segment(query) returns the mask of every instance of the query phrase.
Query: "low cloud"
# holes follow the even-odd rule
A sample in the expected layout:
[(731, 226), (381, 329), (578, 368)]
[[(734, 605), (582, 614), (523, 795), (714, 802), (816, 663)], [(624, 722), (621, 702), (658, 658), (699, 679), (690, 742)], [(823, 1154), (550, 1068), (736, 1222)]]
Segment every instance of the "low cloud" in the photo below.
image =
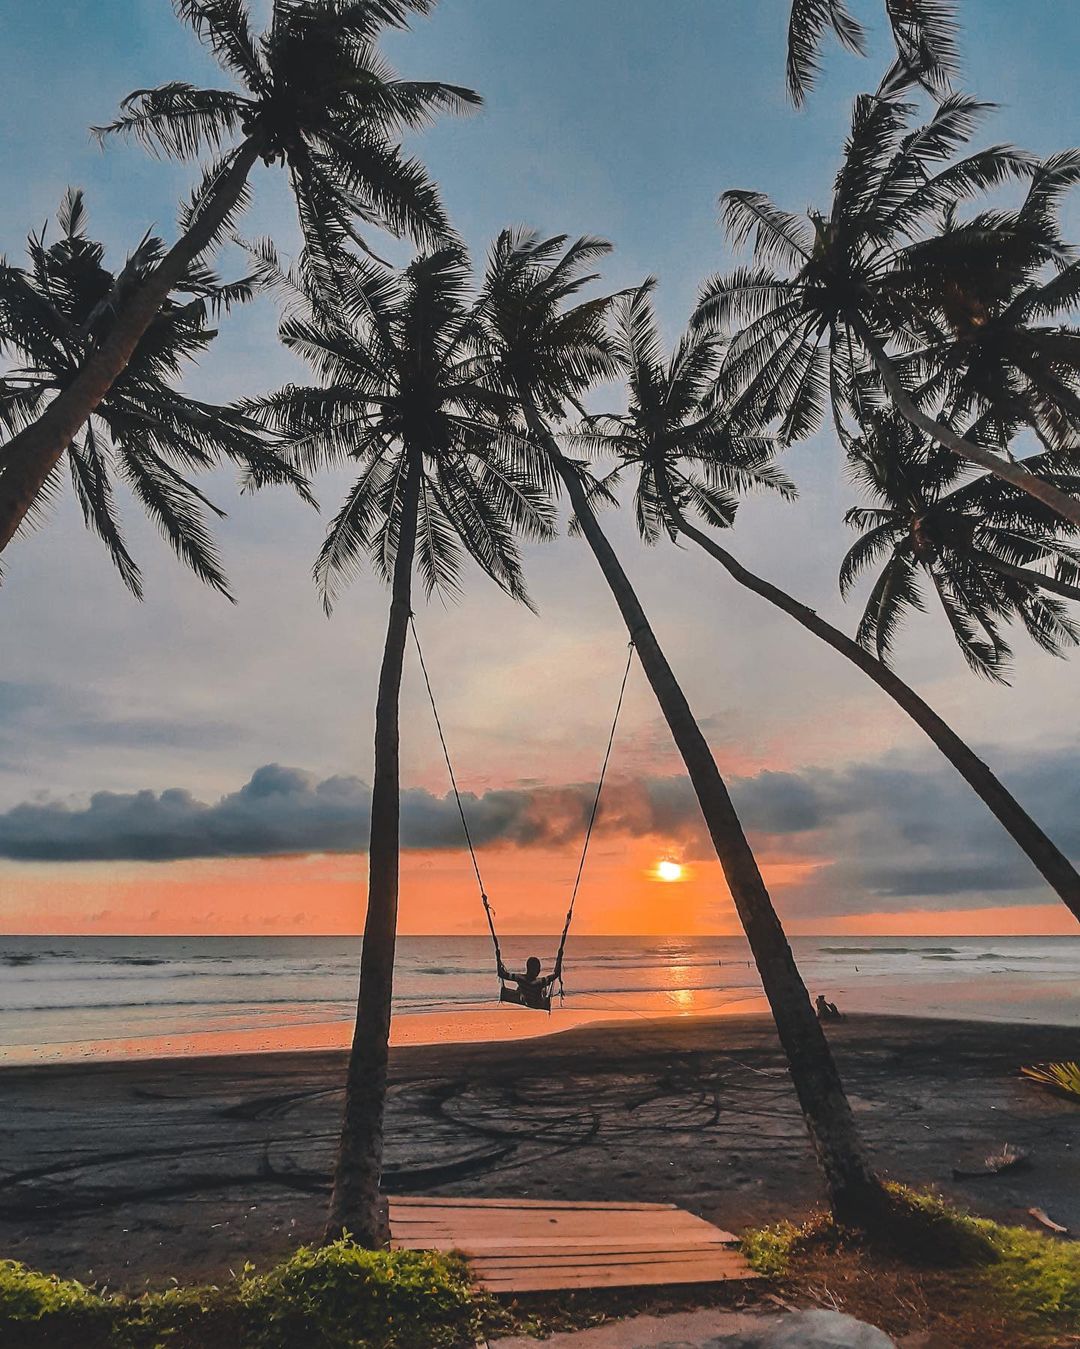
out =
[[(370, 785), (355, 777), (341, 775), (321, 780), (302, 770), (273, 764), (260, 767), (242, 788), (209, 805), (180, 787), (161, 792), (95, 793), (85, 807), (50, 801), (22, 803), (0, 815), (0, 856), (15, 860), (61, 862), (120, 860), (149, 861), (359, 851), (366, 847), (370, 816)], [(463, 797), (471, 831), (476, 844), (530, 847), (558, 846), (581, 837), (595, 788), (582, 786), (512, 788)], [(684, 833), (696, 806), (685, 781), (659, 780), (638, 785), (613, 785), (600, 827), (611, 834)], [(410, 849), (450, 849), (462, 846), (461, 824), (453, 797), (410, 788), (402, 793), (402, 843)]]
[[(766, 771), (730, 782), (732, 795), (753, 843), (764, 857), (812, 862), (809, 879), (784, 891), (788, 910), (834, 914), (911, 906), (978, 907), (988, 895), (1018, 902), (1045, 902), (1047, 891), (1029, 862), (980, 802), (944, 764), (911, 756), (889, 756), (881, 761), (832, 770)], [(353, 776), (321, 779), (303, 770), (271, 764), (259, 768), (242, 788), (208, 804), (184, 789), (95, 794), (86, 805), (52, 801), (25, 802), (0, 815), (0, 857), (29, 862), (144, 861), (358, 852), (366, 847), (370, 813), (370, 785)], [(582, 838), (595, 787), (586, 783), (561, 786), (521, 785), (464, 797), (471, 832), (478, 847), (557, 848), (576, 843)], [(711, 846), (689, 783), (682, 777), (613, 781), (606, 789), (598, 830), (610, 839), (660, 837), (689, 859), (711, 856)], [(1080, 857), (1080, 791), (1071, 750), (1030, 755), (1001, 767), (1019, 797), (1065, 852)], [(462, 847), (461, 825), (453, 797), (410, 788), (402, 793), (402, 842), (405, 849), (436, 850)]]

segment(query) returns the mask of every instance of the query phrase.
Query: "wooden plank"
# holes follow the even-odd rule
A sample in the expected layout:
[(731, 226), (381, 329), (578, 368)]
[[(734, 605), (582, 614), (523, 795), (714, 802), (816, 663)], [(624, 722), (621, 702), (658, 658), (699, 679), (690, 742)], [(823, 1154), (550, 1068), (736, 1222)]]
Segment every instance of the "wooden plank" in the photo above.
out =
[[(556, 1232), (531, 1232), (527, 1230), (464, 1229), (451, 1226), (436, 1228), (415, 1228), (392, 1225), (392, 1234), (421, 1248), (425, 1242), (455, 1240), (464, 1248), (478, 1244), (508, 1247), (515, 1247), (541, 1241), (555, 1244), (602, 1240), (606, 1234), (587, 1228)], [(620, 1233), (620, 1240), (667, 1244), (713, 1244), (718, 1238), (686, 1230), (655, 1232), (644, 1231)], [(722, 1234), (719, 1244), (735, 1244), (729, 1238), (731, 1234)]]
[[(461, 1250), (472, 1256), (479, 1257), (490, 1254), (541, 1255), (557, 1252), (589, 1253), (623, 1251), (636, 1251), (644, 1253), (678, 1250), (730, 1250), (736, 1239), (692, 1242), (639, 1239), (628, 1240), (603, 1238), (575, 1238), (571, 1240), (556, 1238), (510, 1243), (502, 1240), (485, 1238), (468, 1240), (467, 1248), (461, 1245), (461, 1239), (449, 1235), (438, 1239), (424, 1248), (440, 1250)], [(396, 1238), (391, 1244), (396, 1248), (409, 1248), (408, 1243)]]
[(760, 1277), (747, 1265), (737, 1268), (722, 1266), (689, 1265), (678, 1262), (632, 1266), (598, 1267), (589, 1270), (517, 1271), (508, 1275), (486, 1276), (478, 1270), (475, 1278), (482, 1288), (494, 1293), (526, 1293), (578, 1288), (583, 1289), (750, 1281)]
[(579, 1245), (601, 1248), (608, 1246), (631, 1248), (638, 1246), (645, 1248), (664, 1247), (732, 1247), (737, 1243), (730, 1234), (717, 1232), (716, 1236), (682, 1232), (670, 1233), (626, 1233), (614, 1238), (590, 1230), (549, 1236), (545, 1234), (476, 1232), (448, 1229), (416, 1231), (394, 1227), (392, 1236), (400, 1243), (419, 1249), (450, 1245), (457, 1249), (483, 1251), (487, 1250), (556, 1249)]
[(448, 1200), (427, 1198), (391, 1199), (392, 1245), (398, 1249), (458, 1250), (468, 1259), (476, 1281), (489, 1291), (511, 1293), (576, 1288), (624, 1287), (750, 1279), (757, 1277), (735, 1247), (736, 1237), (673, 1205), (593, 1204), (578, 1201)]
[(677, 1205), (669, 1203), (602, 1202), (497, 1198), (431, 1197), (406, 1196), (388, 1198), (391, 1213), (399, 1208), (425, 1208), (544, 1209), (559, 1209), (607, 1211), (634, 1211), (653, 1212), (662, 1210), (680, 1212)]
[(630, 1265), (664, 1264), (672, 1262), (729, 1266), (741, 1263), (743, 1258), (739, 1253), (726, 1248), (700, 1248), (689, 1251), (621, 1252), (549, 1253), (533, 1256), (510, 1253), (496, 1255), (489, 1253), (470, 1256), (470, 1262), (476, 1269), (491, 1272), (516, 1269), (525, 1270), (586, 1269)]
[(686, 1212), (670, 1211), (648, 1214), (622, 1213), (614, 1223), (605, 1215), (580, 1211), (553, 1213), (517, 1212), (508, 1209), (495, 1212), (470, 1209), (456, 1212), (440, 1210), (391, 1211), (390, 1218), (393, 1226), (414, 1229), (451, 1227), (455, 1230), (499, 1232), (530, 1231), (536, 1234), (579, 1231), (602, 1232), (613, 1228), (627, 1232), (714, 1230), (711, 1224)]

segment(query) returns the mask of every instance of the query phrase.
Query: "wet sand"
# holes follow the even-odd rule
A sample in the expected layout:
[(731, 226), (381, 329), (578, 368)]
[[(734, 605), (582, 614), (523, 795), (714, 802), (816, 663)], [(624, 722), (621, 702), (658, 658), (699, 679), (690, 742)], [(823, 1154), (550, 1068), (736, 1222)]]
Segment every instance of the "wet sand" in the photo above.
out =
[[(387, 1127), (387, 1187), (391, 1192), (677, 1202), (728, 1229), (806, 1215), (822, 1202), (817, 1173), (773, 1028), (765, 1016), (727, 1016), (583, 1025), (552, 1036), (509, 1043), (405, 1045), (393, 1051)], [(0, 1256), (119, 1287), (225, 1276), (248, 1260), (264, 1263), (318, 1234), (341, 1107), (342, 1053), (313, 1051), (117, 1062), (5, 1067), (0, 1073)], [(1027, 1224), (1033, 1206), (1080, 1231), (1080, 1108), (1018, 1078), (1021, 1063), (1078, 1057), (1080, 1033), (1064, 1028), (858, 1016), (828, 1031), (877, 1167), (897, 1180), (933, 1184), (978, 1212)], [(1031, 1149), (1028, 1163), (998, 1177), (953, 1182), (952, 1168), (1006, 1144)]]
[[(46, 1045), (17, 1045), (0, 1048), (0, 1066), (99, 1061), (123, 1061), (212, 1056), (240, 1057), (268, 1053), (346, 1049), (351, 1041), (355, 1022), (351, 1019), (320, 1022), (292, 1022), (281, 1025), (206, 1030), (179, 1034), (53, 1042)], [(467, 1011), (396, 1015), (392, 1023), (391, 1044), (401, 1046), (518, 1041), (553, 1034), (579, 1026), (620, 1017), (620, 1013), (558, 1008), (544, 1016), (497, 1004)], [(756, 1012), (764, 998), (743, 999), (740, 1007)]]

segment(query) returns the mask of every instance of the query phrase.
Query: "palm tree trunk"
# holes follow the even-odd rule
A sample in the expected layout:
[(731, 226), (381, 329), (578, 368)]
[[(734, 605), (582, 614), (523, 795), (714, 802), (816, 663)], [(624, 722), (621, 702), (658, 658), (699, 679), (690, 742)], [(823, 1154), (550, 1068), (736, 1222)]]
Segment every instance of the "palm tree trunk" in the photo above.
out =
[(7, 547), (51, 473), (77, 433), (89, 419), (129, 361), (134, 350), (173, 288), (180, 281), (190, 263), (209, 247), (241, 197), (246, 180), (259, 154), (259, 143), (251, 137), (239, 147), (231, 165), (198, 212), (190, 229), (170, 250), (124, 305), (104, 341), (84, 364), (76, 378), (50, 404), (35, 422), (21, 431), (0, 449), (0, 554)]
[(852, 662), (876, 683), (924, 732), (984, 802), (1075, 917), (1080, 921), (1080, 873), (984, 763), (923, 699), (882, 662), (848, 636), (782, 590), (749, 571), (709, 535), (689, 523), (680, 510), (663, 475), (657, 473), (657, 486), (669, 517), (678, 530), (717, 560), (740, 585), (767, 600)]
[(375, 1250), (385, 1246), (389, 1238), (387, 1208), (380, 1191), (399, 884), (399, 703), (403, 661), (411, 609), (411, 587), (420, 487), (420, 462), (411, 455), (402, 492), (400, 528), (392, 582), (392, 596), (376, 706), (374, 775), (371, 804), (368, 899), (361, 957), (357, 1015), (347, 1074), (342, 1129), (325, 1234), (329, 1242), (348, 1232), (359, 1245)]
[(1061, 516), (1080, 526), (1080, 501), (1014, 462), (968, 440), (922, 411), (913, 400), (882, 345), (861, 318), (856, 316), (850, 319), (851, 326), (870, 355), (897, 410), (910, 422), (939, 444), (1037, 499)]
[(526, 399), (525, 415), (531, 433), (546, 450), (567, 489), (575, 515), (619, 607), (640, 660), (688, 772), (762, 980), (815, 1153), (824, 1172), (833, 1212), (840, 1221), (864, 1225), (880, 1215), (885, 1205), (885, 1192), (870, 1168), (836, 1065), (736, 812), (713, 757), (630, 582), (593, 513), (580, 480), (535, 407)]

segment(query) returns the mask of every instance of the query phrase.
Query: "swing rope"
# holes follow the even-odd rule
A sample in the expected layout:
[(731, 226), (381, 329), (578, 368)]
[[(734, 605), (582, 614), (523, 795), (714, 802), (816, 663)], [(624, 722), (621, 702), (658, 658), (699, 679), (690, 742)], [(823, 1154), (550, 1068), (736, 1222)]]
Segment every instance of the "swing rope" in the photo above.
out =
[(447, 768), (464, 834), (487, 920), (498, 966), (502, 968), (501, 950), (494, 923), (494, 913), (486, 892), (453, 767), (430, 679), (417, 633), (414, 616), (410, 613), (410, 625)]
[(618, 698), (585, 837), (554, 967), (555, 976), (559, 979), (560, 1000), (563, 996), (562, 964), (568, 935), (593, 831), (597, 817), (601, 796), (612, 751), (617, 727), (623, 704), (635, 650), (635, 645), (632, 637), (629, 643), (627, 661), (623, 674)]
[[(561, 999), (564, 993), (561, 972), (565, 948), (595, 824), (634, 656), (635, 644), (631, 638), (615, 711), (592, 806), (569, 904), (554, 966), (554, 972), (559, 981)], [(433, 689), (416, 628), (414, 616), (410, 613), (410, 625), (463, 831), (487, 920), (499, 970), (503, 969), (500, 945), (494, 922), (494, 912), (487, 895), (437, 705)]]

